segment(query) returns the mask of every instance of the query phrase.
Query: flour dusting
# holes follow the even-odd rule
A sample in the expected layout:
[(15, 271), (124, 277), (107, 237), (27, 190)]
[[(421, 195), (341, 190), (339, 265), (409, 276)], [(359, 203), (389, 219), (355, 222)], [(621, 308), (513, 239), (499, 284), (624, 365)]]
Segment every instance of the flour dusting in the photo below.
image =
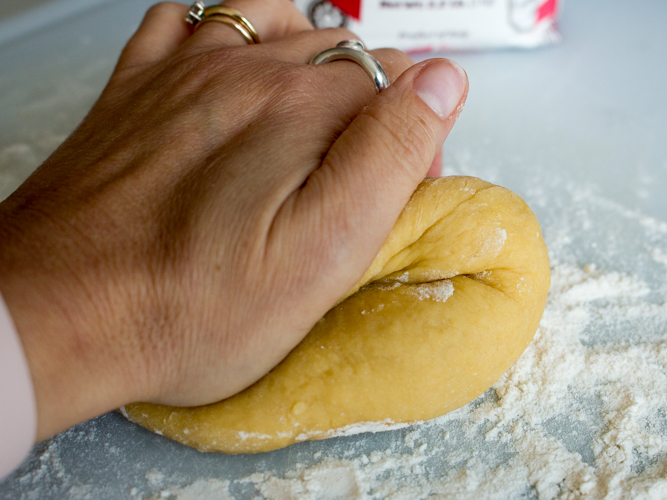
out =
[(405, 428), (411, 425), (406, 423), (397, 423), (387, 418), (386, 420), (377, 422), (361, 422), (330, 430), (325, 432), (319, 431), (314, 431), (300, 434), (296, 437), (296, 441), (303, 441), (314, 438), (324, 438), (350, 436), (366, 433), (374, 433)]
[(417, 284), (406, 287), (407, 290), (412, 294), (417, 296), (421, 300), (432, 300), (438, 302), (445, 302), (454, 294), (454, 286), (450, 280), (439, 280), (439, 281)]
[[(167, 488), (161, 490), (147, 499), (149, 500), (233, 500), (234, 498), (229, 491), (229, 481), (223, 481), (216, 479), (200, 479), (192, 483), (183, 487), (171, 489)], [(136, 493), (132, 496), (138, 497)]]
[(667, 266), (667, 252), (663, 251), (659, 248), (651, 248), (650, 250), (650, 254), (653, 259), (657, 262), (665, 266)]
[(480, 244), (478, 252), (474, 258), (476, 259), (481, 258), (487, 258), (490, 256), (497, 256), (504, 246), (507, 239), (507, 233), (505, 229), (498, 227), (485, 234), (482, 235), (483, 239)]

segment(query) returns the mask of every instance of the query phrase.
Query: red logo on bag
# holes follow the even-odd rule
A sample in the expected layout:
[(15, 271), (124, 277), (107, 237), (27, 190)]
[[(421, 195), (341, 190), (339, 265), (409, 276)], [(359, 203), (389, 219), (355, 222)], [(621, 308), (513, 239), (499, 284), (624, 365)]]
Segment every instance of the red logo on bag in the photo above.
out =
[(357, 20), (360, 20), (361, 4), (361, 0), (329, 0), (331, 4), (332, 4), (345, 14)]
[(536, 19), (538, 23), (543, 19), (549, 17), (554, 17), (557, 7), (557, 0), (548, 0), (538, 8), (536, 12)]

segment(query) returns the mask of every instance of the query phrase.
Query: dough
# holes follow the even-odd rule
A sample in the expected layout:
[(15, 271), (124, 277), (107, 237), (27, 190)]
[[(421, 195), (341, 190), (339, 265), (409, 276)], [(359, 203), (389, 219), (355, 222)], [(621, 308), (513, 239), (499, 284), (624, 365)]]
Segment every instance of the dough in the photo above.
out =
[(299, 441), (372, 430), (431, 419), (467, 404), (489, 388), (513, 363), (531, 341), (544, 309), (550, 281), (548, 255), (536, 217), (519, 196), (507, 190), (472, 177), (428, 178), (418, 187), (368, 271), (344, 299), (321, 319), (303, 341), (271, 372), (238, 395), (208, 406), (181, 408), (143, 403), (132, 404), (121, 410), (127, 418), (153, 431), (204, 451), (251, 453), (277, 449)]

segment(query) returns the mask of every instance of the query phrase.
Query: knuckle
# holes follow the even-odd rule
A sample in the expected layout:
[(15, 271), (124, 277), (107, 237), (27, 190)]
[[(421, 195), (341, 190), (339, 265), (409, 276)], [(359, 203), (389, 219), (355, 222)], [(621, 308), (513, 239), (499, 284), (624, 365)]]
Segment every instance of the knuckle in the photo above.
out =
[(279, 96), (283, 102), (292, 103), (302, 103), (311, 101), (316, 93), (314, 90), (319, 86), (317, 68), (309, 65), (286, 65), (276, 69), (272, 78), (274, 93)]
[(408, 54), (402, 51), (395, 49), (389, 49), (389, 53), (390, 53), (393, 59), (405, 69), (406, 69), (414, 65), (415, 63), (414, 59)]
[(145, 16), (146, 18), (158, 16), (162, 15), (166, 11), (173, 9), (173, 4), (170, 2), (160, 2), (150, 6), (147, 11)]
[(383, 68), (387, 72), (388, 76), (393, 83), (405, 70), (414, 65), (413, 59), (407, 54), (397, 49), (378, 49), (370, 52), (381, 64)]
[(146, 11), (143, 21), (144, 25), (147, 23), (161, 23), (167, 20), (171, 20), (174, 18), (182, 18), (186, 13), (184, 5), (178, 3), (165, 1), (166, 2), (161, 2), (151, 5)]
[(274, 0), (274, 8), (275, 8), (280, 12), (284, 12), (299, 11), (291, 0)]
[(378, 53), (382, 57), (396, 62), (402, 64), (409, 66), (413, 65), (414, 61), (411, 56), (404, 52), (398, 49), (390, 48), (384, 48), (380, 49), (376, 49), (374, 52)]

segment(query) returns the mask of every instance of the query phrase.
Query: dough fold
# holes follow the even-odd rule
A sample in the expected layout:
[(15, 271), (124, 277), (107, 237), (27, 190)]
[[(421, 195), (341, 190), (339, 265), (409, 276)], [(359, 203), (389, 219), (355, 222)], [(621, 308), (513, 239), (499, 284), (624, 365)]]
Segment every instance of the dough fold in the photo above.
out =
[(139, 403), (120, 409), (127, 418), (151, 430), (206, 452), (251, 453), (273, 450), (300, 441), (388, 428), (435, 418), (468, 403), (484, 392), (514, 363), (532, 339), (542, 315), (550, 283), (548, 255), (536, 217), (519, 196), (505, 189), (472, 177), (427, 178), (415, 192), (368, 271), (346, 297), (320, 320), (306, 337), (275, 369), (241, 393), (214, 404), (190, 409)]

